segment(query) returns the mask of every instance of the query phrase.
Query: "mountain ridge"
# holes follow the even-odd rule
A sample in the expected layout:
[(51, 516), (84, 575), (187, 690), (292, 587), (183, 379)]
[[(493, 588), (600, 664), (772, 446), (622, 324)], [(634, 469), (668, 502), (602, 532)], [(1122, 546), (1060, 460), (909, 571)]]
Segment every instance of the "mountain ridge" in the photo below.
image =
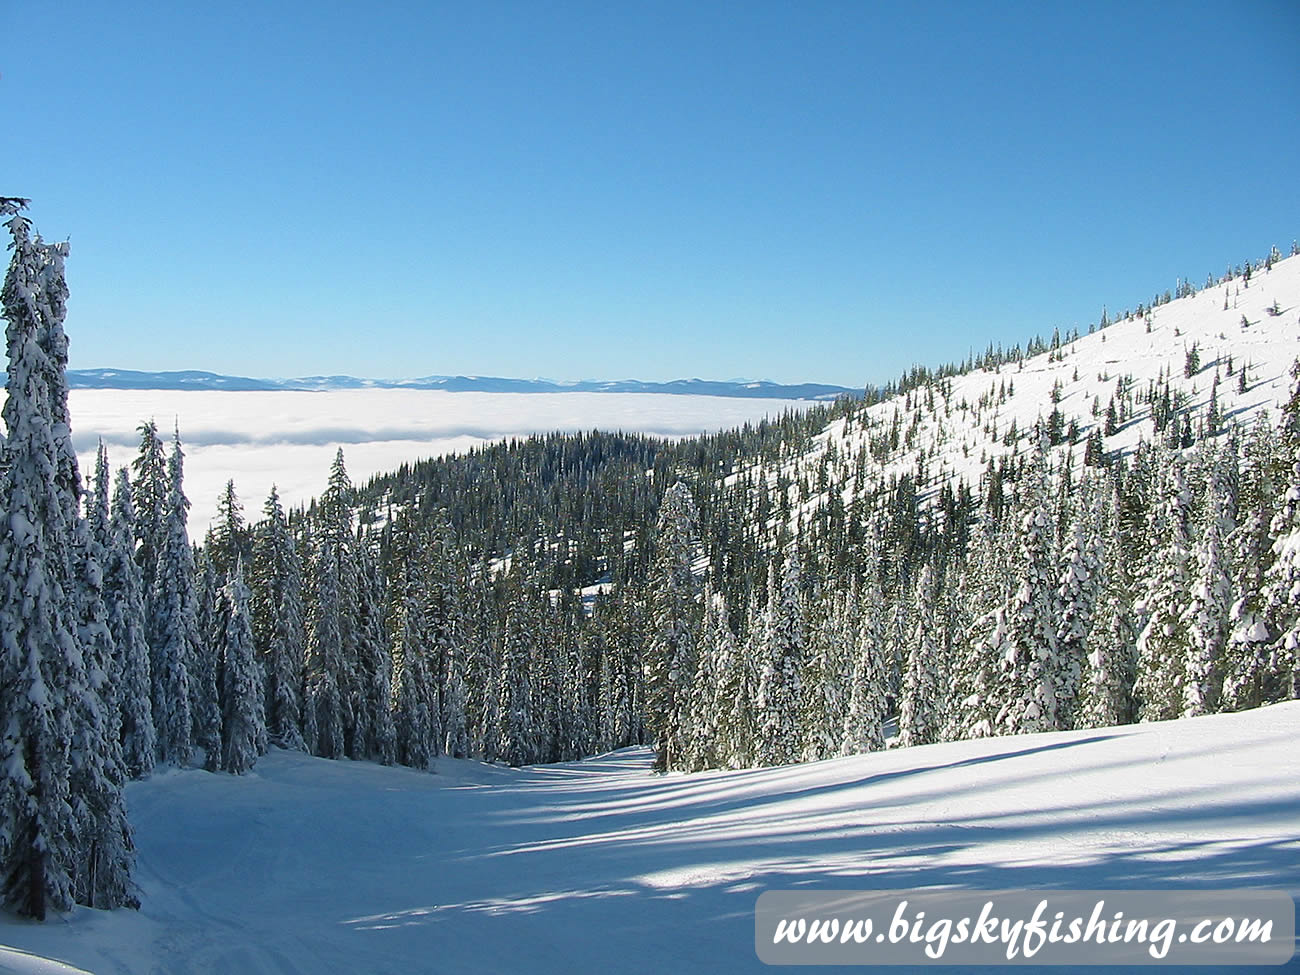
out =
[(822, 383), (783, 384), (767, 381), (716, 381), (694, 378), (655, 383), (633, 379), (624, 380), (560, 382), (542, 379), (520, 379), (486, 376), (430, 376), (404, 380), (370, 379), (341, 375), (267, 379), (226, 375), (200, 370), (152, 371), (106, 368), (67, 370), (70, 389), (270, 391), (321, 391), (364, 388), (438, 390), (456, 392), (535, 393), (588, 392), (634, 393), (812, 400), (832, 400), (842, 396), (862, 396), (862, 390)]

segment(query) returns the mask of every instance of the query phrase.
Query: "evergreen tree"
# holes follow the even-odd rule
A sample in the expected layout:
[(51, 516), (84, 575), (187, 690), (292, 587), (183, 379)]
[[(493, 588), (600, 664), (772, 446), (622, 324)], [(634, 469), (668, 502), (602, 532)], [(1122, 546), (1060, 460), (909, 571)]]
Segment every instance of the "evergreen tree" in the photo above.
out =
[(1103, 526), (1104, 548), (1100, 568), (1097, 608), (1088, 642), (1088, 664), (1082, 690), (1081, 708), (1075, 722), (1077, 727), (1097, 728), (1129, 723), (1135, 717), (1132, 691), (1135, 678), (1136, 638), (1131, 615), (1131, 583), (1125, 567), (1127, 560), (1121, 530), (1121, 500), (1116, 486), (1112, 484), (1110, 503)]
[[(130, 884), (132, 846), (121, 797), (123, 779), (116, 727), (104, 721), (99, 694), (105, 690), (112, 640), (103, 621), (100, 573), (89, 528), (78, 512), (80, 482), (69, 427), (66, 378), (67, 342), (63, 329), (67, 293), (63, 265), (67, 245), (48, 245), (35, 236), (13, 201), (3, 200), (0, 210), (9, 216), (12, 257), (1, 294), (9, 359), (3, 417), (7, 429), (0, 485), (6, 529), (0, 536), (0, 811), (0, 902), (20, 914), (44, 920), (47, 909), (68, 910), (75, 901), (108, 908), (135, 903)], [(82, 639), (89, 641), (92, 671), (86, 670)]]
[(538, 623), (531, 594), (532, 579), (524, 579), (508, 605), (503, 637), (499, 700), (500, 757), (511, 766), (526, 765), (536, 760), (539, 735), (534, 712), (533, 664), (534, 656), (534, 639)]
[[(215, 703), (215, 691), (191, 678), (191, 669), (199, 656), (200, 638), (195, 587), (195, 565), (186, 527), (188, 502), (183, 493), (182, 454), (178, 443), (169, 462), (169, 487), (164, 530), (157, 553), (148, 623), (153, 685), (153, 713), (161, 762), (181, 766), (190, 764), (196, 722), (195, 697)], [(212, 744), (206, 739), (196, 743), (205, 746)], [(201, 721), (206, 733), (209, 723)]]
[(806, 648), (806, 623), (802, 592), (802, 569), (798, 553), (792, 547), (785, 560), (778, 589), (770, 600), (767, 612), (766, 643), (758, 697), (760, 719), (758, 761), (762, 765), (782, 765), (799, 761), (802, 750), (802, 731), (799, 712), (802, 695), (802, 677)]
[(1053, 550), (1055, 532), (1049, 499), (1045, 441), (1040, 432), (1039, 446), (1025, 475), (1026, 482), (1022, 495), (1017, 575), (1020, 582), (1005, 610), (1005, 642), (995, 648), (1002, 655), (1001, 704), (996, 723), (1003, 733), (1027, 733), (1057, 729), (1060, 720), (1058, 699), (1061, 683), (1061, 668), (1056, 641), (1058, 611), (1055, 603), (1056, 563)]
[(1221, 461), (1212, 466), (1198, 539), (1192, 563), (1193, 570), (1191, 600), (1185, 614), (1188, 639), (1182, 713), (1186, 717), (1218, 711), (1222, 688), (1225, 645), (1231, 604), (1231, 582), (1225, 543), (1234, 528), (1232, 511), (1234, 506), (1229, 479)]
[(391, 708), (392, 684), (392, 661), (384, 616), (384, 588), (377, 563), (363, 547), (360, 569), (359, 592), (357, 708), (366, 713), (364, 722), (358, 721), (358, 754), (383, 764), (392, 764), (396, 759), (396, 731)]
[(1245, 444), (1238, 497), (1239, 523), (1228, 537), (1234, 599), (1229, 610), (1228, 633), (1225, 652), (1222, 704), (1226, 709), (1237, 710), (1258, 706), (1273, 696), (1275, 691), (1270, 650), (1275, 634), (1269, 627), (1264, 575), (1272, 564), (1271, 516), (1276, 490), (1273, 467), (1276, 445), (1273, 430), (1262, 415)]
[(118, 470), (112, 504), (103, 588), (105, 597), (107, 621), (116, 649), (123, 761), (128, 775), (133, 778), (145, 778), (152, 772), (156, 760), (157, 738), (154, 726), (151, 699), (152, 681), (140, 568), (134, 560), (136, 533), (131, 487), (126, 469)]
[(879, 585), (877, 532), (869, 530), (865, 543), (862, 590), (858, 610), (858, 625), (848, 710), (845, 716), (840, 754), (848, 755), (883, 749), (885, 745), (883, 725), (887, 710), (886, 677), (884, 672), (883, 599)]
[(899, 745), (906, 746), (934, 743), (939, 740), (943, 722), (942, 685), (944, 678), (940, 671), (940, 650), (936, 608), (935, 575), (928, 562), (921, 570), (915, 593), (915, 628), (909, 646), (908, 659), (899, 714)]
[(1083, 486), (1081, 503), (1072, 508), (1069, 541), (1063, 554), (1064, 569), (1057, 593), (1057, 601), (1061, 614), (1057, 632), (1058, 653), (1061, 664), (1057, 699), (1059, 724), (1065, 728), (1074, 727), (1081, 689), (1080, 684), (1085, 666), (1103, 571), (1103, 542), (1097, 527), (1097, 507), (1102, 496), (1100, 482), (1090, 481)]
[(228, 605), (224, 638), (223, 703), (221, 769), (232, 774), (244, 774), (252, 769), (259, 754), (265, 752), (267, 735), (265, 726), (263, 677), (255, 651), (249, 602), (250, 593), (244, 581), (242, 559), (238, 558), (221, 593)]
[(1164, 720), (1178, 717), (1183, 707), (1188, 641), (1186, 619), (1188, 606), (1190, 550), (1186, 532), (1189, 499), (1182, 462), (1176, 455), (1170, 454), (1163, 479), (1162, 496), (1157, 504), (1149, 533), (1152, 567), (1139, 608), (1145, 619), (1137, 640), (1138, 674), (1134, 692), (1139, 704), (1141, 721)]
[(665, 770), (682, 767), (687, 749), (687, 722), (698, 632), (699, 595), (693, 567), (697, 544), (696, 531), (698, 516), (692, 496), (685, 484), (677, 482), (665, 493), (660, 509), (656, 533), (656, 552), (652, 575), (652, 609), (653, 627), (647, 664), (647, 721), (657, 746), (656, 769)]
[(340, 679), (344, 670), (342, 634), (343, 622), (340, 601), (339, 562), (334, 549), (335, 539), (325, 535), (320, 541), (320, 549), (315, 560), (315, 599), (312, 610), (305, 671), (305, 696), (304, 739), (311, 754), (329, 758), (341, 758), (344, 754), (345, 703)]
[(301, 733), (303, 676), (305, 641), (301, 561), (276, 490), (273, 486), (263, 511), (265, 517), (258, 527), (254, 549), (251, 607), (255, 645), (263, 665), (267, 683), (266, 715), (268, 739), (283, 748), (304, 750), (306, 746)]
[(1274, 541), (1272, 549), (1274, 560), (1264, 574), (1264, 600), (1272, 627), (1278, 635), (1270, 646), (1269, 675), (1276, 688), (1275, 696), (1279, 698), (1296, 698), (1300, 694), (1300, 570), (1300, 446), (1297, 446), (1290, 478), (1269, 528)]
[(156, 613), (151, 601), (156, 573), (165, 543), (169, 491), (166, 452), (155, 422), (151, 420), (140, 425), (141, 442), (133, 467), (135, 472), (133, 505), (136, 515), (135, 525), (137, 533), (136, 559), (142, 574), (142, 588), (146, 598), (146, 609), (149, 617)]

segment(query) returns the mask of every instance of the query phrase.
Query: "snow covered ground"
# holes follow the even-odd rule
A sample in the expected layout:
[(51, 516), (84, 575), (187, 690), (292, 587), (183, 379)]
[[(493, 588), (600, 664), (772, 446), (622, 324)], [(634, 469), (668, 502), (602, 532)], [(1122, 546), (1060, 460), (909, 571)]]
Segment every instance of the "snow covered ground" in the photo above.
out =
[[(923, 457), (928, 489), (945, 483), (977, 485), (990, 460), (1033, 449), (1029, 431), (1053, 410), (1052, 389), (1058, 385), (1064, 427), (1077, 422), (1081, 441), (1055, 447), (1058, 457), (1070, 452), (1077, 468), (1086, 456), (1082, 440), (1094, 429), (1105, 429), (1105, 410), (1121, 378), (1128, 378), (1134, 391), (1141, 392), (1165, 376), (1186, 399), (1185, 412), (1196, 424), (1207, 414), (1215, 376), (1219, 378), (1217, 401), (1225, 429), (1246, 430), (1266, 411), (1274, 423), (1290, 394), (1292, 365), (1300, 356), (1300, 255), (1256, 272), (1247, 288), (1240, 277), (1156, 307), (1145, 317), (1120, 318), (1106, 328), (1063, 343), (1058, 353), (1043, 352), (1018, 364), (1005, 364), (995, 370), (977, 369), (952, 379), (949, 396), (928, 390), (884, 400), (851, 420), (835, 420), (816, 438), (810, 451), (780, 465), (759, 465), (739, 475), (775, 482), (782, 471), (792, 483), (791, 499), (798, 500), (793, 482), (802, 479), (814, 485), (830, 447), (843, 464), (871, 446), (871, 437), (883, 434), (897, 415), (903, 432), (915, 425), (912, 438), (868, 470), (867, 483), (855, 486), (848, 476), (833, 477), (846, 507), (858, 491), (915, 472)], [(1106, 452), (1130, 453), (1140, 441), (1153, 442), (1157, 437), (1148, 405), (1143, 405), (1103, 442)], [(1188, 350), (1197, 347), (1201, 368), (1192, 377), (1184, 376)], [(826, 497), (814, 491), (806, 508), (821, 506)], [(1244, 364), (1248, 378), (1245, 391), (1238, 390), (1238, 375)], [(1013, 426), (1019, 436), (1013, 443), (1006, 436)], [(972, 337), (976, 352), (984, 348), (978, 337)]]
[(653, 777), (648, 750), (627, 750), (573, 764), (515, 770), (442, 759), (435, 775), (273, 751), (245, 778), (172, 770), (128, 787), (137, 838), (144, 909), (107, 914), (84, 909), (45, 925), (0, 921), (0, 971), (65, 972), (42, 957), (100, 973), (535, 972), (743, 972), (764, 970), (753, 952), (753, 908), (761, 891), (796, 888), (1279, 888), (1300, 896), (1300, 702), (1249, 712), (1119, 728), (941, 744), (776, 769)]
[(358, 483), (406, 463), (467, 449), (490, 441), (559, 431), (618, 430), (673, 437), (712, 432), (813, 405), (810, 401), (637, 393), (494, 393), (399, 389), (349, 389), (318, 391), (77, 390), (70, 393), (73, 434), (84, 478), (94, 472), (94, 452), (102, 438), (114, 468), (131, 463), (139, 443), (138, 425), (152, 417), (167, 440), (178, 423), (187, 457), (185, 471), (186, 494), (192, 502), (191, 537), (199, 541), (215, 513), (216, 501), (227, 480), (233, 478), (247, 514), (256, 519), (273, 483), (288, 508), (322, 493), (334, 452), (342, 445), (351, 477)]

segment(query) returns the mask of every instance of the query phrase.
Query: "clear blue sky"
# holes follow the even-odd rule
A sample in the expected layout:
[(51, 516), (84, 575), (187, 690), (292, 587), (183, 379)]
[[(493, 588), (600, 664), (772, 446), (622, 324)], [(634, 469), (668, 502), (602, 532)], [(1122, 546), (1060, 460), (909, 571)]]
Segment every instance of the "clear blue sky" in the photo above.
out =
[(196, 368), (255, 376), (331, 373), (392, 377), (453, 373), (560, 378), (763, 378), (858, 385), (890, 378), (908, 364), (962, 358), (969, 348), (1096, 320), (1102, 304), (1134, 305), (1186, 275), (1195, 280), (1300, 237), (1300, 5), (1293, 0), (1143, 3), (604, 2), (270, 3), (9, 5), (0, 67), (0, 103), (8, 135), (0, 194), (30, 196), (36, 226), (48, 237), (71, 238), (69, 328), (73, 367)]

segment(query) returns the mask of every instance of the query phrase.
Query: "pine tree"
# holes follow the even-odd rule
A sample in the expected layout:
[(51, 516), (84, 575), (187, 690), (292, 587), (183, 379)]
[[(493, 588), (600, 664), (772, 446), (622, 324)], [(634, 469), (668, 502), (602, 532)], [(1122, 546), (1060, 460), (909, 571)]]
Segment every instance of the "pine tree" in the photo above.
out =
[(1053, 550), (1054, 530), (1047, 484), (1046, 444), (1040, 432), (1038, 448), (1025, 475), (1026, 484), (1023, 492), (1017, 565), (1018, 587), (1006, 607), (1005, 647), (997, 648), (1002, 652), (1001, 705), (996, 724), (1003, 733), (1029, 733), (1055, 729), (1060, 725), (1058, 698), (1061, 682), (1061, 668), (1056, 641), (1057, 608), (1055, 602), (1056, 562)]
[(355, 708), (365, 713), (365, 719), (358, 721), (356, 754), (383, 764), (392, 764), (396, 757), (396, 732), (391, 709), (392, 677), (392, 663), (384, 615), (384, 593), (378, 566), (367, 547), (362, 546), (360, 560), (358, 622), (358, 676)]
[(13, 255), (4, 284), (3, 301), (9, 364), (3, 417), (8, 431), (3, 478), (0, 487), (9, 529), (0, 538), (0, 639), (3, 650), (0, 691), (4, 721), (0, 747), (0, 890), (6, 907), (43, 921), (48, 906), (63, 912), (73, 906), (78, 828), (71, 807), (69, 755), (73, 738), (72, 681), (83, 678), (68, 599), (61, 586), (71, 557), (68, 529), (52, 475), (57, 462), (53, 422), (42, 375), (48, 360), (38, 341), (41, 327), (41, 244), (31, 238), (27, 219), (13, 215), (6, 225), (11, 234)]
[(1188, 642), (1185, 616), (1188, 606), (1190, 550), (1186, 530), (1189, 500), (1182, 462), (1176, 455), (1168, 454), (1166, 460), (1162, 496), (1157, 503), (1148, 536), (1152, 554), (1151, 567), (1138, 608), (1146, 620), (1138, 636), (1138, 674), (1134, 692), (1139, 704), (1141, 721), (1164, 720), (1177, 717), (1182, 712)]
[(766, 616), (766, 642), (758, 696), (758, 709), (760, 717), (758, 761), (762, 765), (781, 765), (800, 760), (803, 734), (800, 722), (800, 706), (802, 695), (802, 677), (806, 648), (806, 621), (802, 592), (802, 568), (798, 553), (791, 547), (781, 572), (779, 588), (772, 594)]
[(305, 701), (304, 736), (308, 749), (312, 754), (328, 758), (341, 758), (344, 754), (345, 704), (340, 680), (343, 670), (342, 615), (340, 603), (339, 563), (334, 550), (335, 539), (327, 536), (320, 539), (320, 548), (315, 560), (315, 594), (305, 668)]
[(1064, 567), (1057, 593), (1057, 603), (1061, 613), (1057, 631), (1058, 656), (1061, 662), (1059, 686), (1057, 690), (1058, 722), (1062, 728), (1074, 728), (1081, 692), (1081, 685), (1103, 572), (1103, 543), (1097, 527), (1097, 507), (1102, 496), (1099, 482), (1091, 481), (1082, 486), (1082, 502), (1072, 508), (1069, 538), (1062, 560)]
[(883, 599), (879, 585), (879, 550), (876, 530), (869, 528), (864, 545), (863, 582), (858, 610), (857, 630), (848, 710), (845, 716), (840, 754), (848, 755), (883, 749), (885, 745), (883, 725), (887, 710), (886, 677), (884, 672)]
[(805, 737), (804, 760), (813, 761), (838, 756), (842, 742), (843, 730), (850, 702), (854, 651), (856, 640), (856, 607), (850, 602), (848, 593), (837, 593), (813, 616), (819, 621), (812, 627), (811, 654), (803, 673), (804, 693), (800, 723)]
[(281, 747), (305, 751), (301, 728), (305, 642), (301, 560), (274, 485), (263, 509), (264, 518), (258, 527), (254, 547), (251, 606), (255, 644), (266, 675), (267, 687), (266, 714), (268, 739)]
[(194, 553), (194, 587), (198, 638), (190, 665), (191, 711), (194, 724), (193, 735), (195, 743), (203, 748), (205, 754), (204, 769), (215, 772), (221, 768), (222, 756), (220, 719), (224, 709), (223, 651), (228, 613), (228, 604), (222, 593), (223, 584), (219, 579), (207, 548), (195, 548)]
[(1082, 688), (1081, 707), (1075, 722), (1077, 727), (1098, 728), (1128, 723), (1134, 719), (1133, 689), (1136, 663), (1136, 636), (1131, 619), (1131, 583), (1125, 567), (1127, 561), (1121, 530), (1122, 503), (1116, 486), (1112, 484), (1109, 505), (1101, 529), (1104, 547), (1099, 566), (1100, 574), (1095, 615), (1088, 642), (1088, 662)]
[[(100, 694), (106, 692), (113, 648), (103, 612), (100, 568), (90, 529), (79, 513), (80, 478), (71, 442), (66, 385), (67, 340), (63, 330), (67, 293), (63, 267), (66, 244), (48, 245), (35, 237), (13, 201), (3, 200), (13, 254), (1, 294), (9, 359), (3, 417), (7, 430), (0, 494), (7, 517), (0, 539), (0, 817), (0, 902), (20, 914), (44, 920), (47, 909), (68, 910), (75, 901), (108, 908), (136, 903), (129, 884), (133, 852), (122, 800), (123, 776), (116, 727), (101, 709)], [(88, 673), (82, 646), (89, 648), (92, 668)]]
[(727, 653), (726, 637), (722, 629), (728, 625), (719, 615), (725, 612), (725, 598), (706, 587), (703, 595), (704, 618), (697, 650), (695, 678), (691, 688), (690, 710), (694, 718), (689, 726), (689, 739), (686, 743), (685, 767), (694, 770), (720, 767), (726, 714), (715, 705), (722, 703), (715, 700), (722, 675), (722, 668), (730, 661), (724, 661), (723, 655)]
[(935, 577), (932, 566), (927, 563), (922, 569), (916, 585), (914, 619), (915, 625), (909, 645), (898, 724), (900, 746), (907, 746), (933, 743), (939, 740), (943, 722), (942, 684), (944, 677), (940, 671), (940, 652)]
[(1267, 614), (1277, 638), (1271, 643), (1268, 673), (1277, 690), (1275, 696), (1279, 698), (1295, 698), (1300, 695), (1300, 446), (1297, 445), (1290, 478), (1270, 527), (1274, 560), (1266, 571), (1264, 579), (1264, 598)]
[(152, 773), (156, 759), (157, 737), (154, 725), (151, 698), (152, 680), (140, 567), (135, 562), (136, 529), (131, 487), (126, 469), (122, 468), (118, 472), (112, 503), (106, 561), (104, 569), (104, 589), (107, 620), (117, 653), (123, 760), (128, 776), (142, 779)]
[(1274, 463), (1276, 448), (1274, 431), (1262, 415), (1245, 443), (1238, 495), (1239, 523), (1226, 540), (1231, 566), (1232, 590), (1236, 597), (1229, 610), (1228, 633), (1225, 652), (1222, 704), (1225, 709), (1239, 710), (1258, 706), (1275, 695), (1270, 648), (1276, 634), (1269, 626), (1264, 576), (1273, 562), (1273, 539), (1270, 534), (1271, 516), (1276, 490)]
[[(503, 637), (499, 700), (500, 757), (511, 766), (523, 766), (536, 760), (539, 736), (534, 708), (533, 664), (534, 656), (534, 640), (538, 623), (530, 589), (534, 582), (526, 577), (508, 604)], [(516, 565), (511, 571), (519, 571)]]
[(160, 759), (163, 763), (181, 766), (189, 764), (194, 740), (196, 683), (191, 678), (191, 669), (198, 655), (200, 638), (197, 614), (194, 562), (186, 526), (188, 502), (183, 493), (182, 455), (178, 443), (169, 462), (169, 487), (164, 530), (159, 546), (149, 607), (149, 638), (153, 684), (153, 712)]
[(245, 583), (242, 560), (238, 558), (221, 593), (228, 605), (224, 638), (223, 703), (221, 769), (232, 774), (244, 774), (252, 769), (259, 754), (265, 751), (266, 737), (263, 676), (255, 652), (249, 603), (250, 593)]
[(360, 617), (359, 566), (353, 529), (353, 487), (346, 471), (343, 452), (340, 448), (331, 466), (327, 488), (319, 503), (317, 515), (316, 599), (312, 607), (306, 669), (306, 701), (305, 738), (312, 753), (333, 759), (348, 754), (357, 756), (357, 722), (359, 646), (357, 627)]
[(657, 746), (656, 769), (665, 770), (682, 767), (687, 749), (685, 722), (688, 716), (698, 629), (699, 599), (697, 582), (693, 573), (698, 516), (693, 499), (686, 485), (678, 481), (666, 492), (661, 503), (656, 533), (656, 552), (652, 575), (652, 606), (653, 628), (647, 659), (648, 724)]
[(409, 571), (409, 563), (405, 580), (397, 590), (393, 629), (393, 707), (397, 761), (417, 769), (427, 769), (434, 757), (432, 707), (427, 661), (427, 649), (423, 614)]
[(1186, 717), (1218, 711), (1221, 696), (1225, 649), (1231, 604), (1231, 581), (1225, 543), (1234, 528), (1232, 511), (1234, 507), (1229, 478), (1221, 462), (1211, 467), (1203, 517), (1191, 566), (1193, 572), (1190, 604), (1185, 613), (1188, 639), (1182, 713)]
[(151, 616), (156, 612), (151, 603), (155, 575), (165, 543), (168, 502), (168, 482), (166, 453), (155, 422), (151, 420), (140, 425), (141, 444), (133, 466), (135, 472), (133, 505), (136, 515), (135, 524), (137, 535), (136, 559), (142, 573), (142, 590), (145, 594), (147, 614)]

